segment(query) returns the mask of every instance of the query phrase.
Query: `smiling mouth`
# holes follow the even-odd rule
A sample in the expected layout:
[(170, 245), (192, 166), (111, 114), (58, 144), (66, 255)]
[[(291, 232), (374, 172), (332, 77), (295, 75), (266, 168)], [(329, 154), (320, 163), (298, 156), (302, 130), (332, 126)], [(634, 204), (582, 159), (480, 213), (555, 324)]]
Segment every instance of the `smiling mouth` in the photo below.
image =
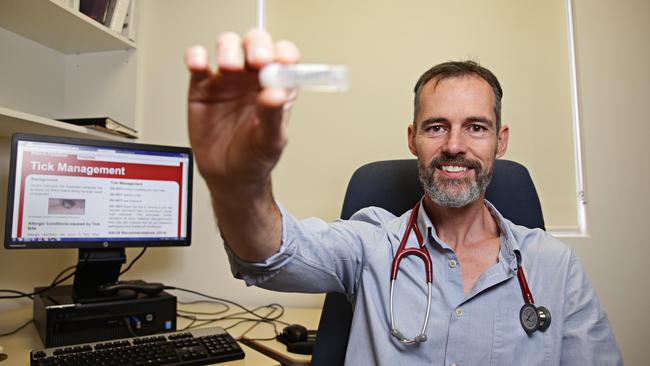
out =
[(458, 173), (467, 171), (468, 169), (469, 168), (464, 166), (450, 165), (442, 165), (438, 167), (438, 168), (446, 172), (454, 173)]

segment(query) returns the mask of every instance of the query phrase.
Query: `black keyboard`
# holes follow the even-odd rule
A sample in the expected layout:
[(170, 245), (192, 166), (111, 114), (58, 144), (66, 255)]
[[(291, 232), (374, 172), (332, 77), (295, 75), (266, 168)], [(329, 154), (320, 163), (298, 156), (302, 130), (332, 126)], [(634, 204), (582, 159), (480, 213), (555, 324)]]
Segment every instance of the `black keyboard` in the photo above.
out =
[(65, 365), (78, 366), (90, 365), (123, 366), (166, 365), (208, 365), (220, 362), (244, 358), (245, 354), (236, 341), (223, 329), (219, 327), (214, 327), (183, 331), (179, 331), (151, 336), (129, 338), (105, 342), (81, 344), (72, 346), (34, 350), (30, 354), (30, 366), (61, 366)]

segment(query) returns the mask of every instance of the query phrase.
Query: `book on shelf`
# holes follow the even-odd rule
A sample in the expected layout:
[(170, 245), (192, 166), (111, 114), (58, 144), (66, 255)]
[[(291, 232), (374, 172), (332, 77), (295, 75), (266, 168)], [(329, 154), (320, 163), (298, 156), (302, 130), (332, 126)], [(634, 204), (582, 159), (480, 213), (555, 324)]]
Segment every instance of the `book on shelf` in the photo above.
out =
[(134, 129), (116, 121), (109, 117), (94, 117), (90, 118), (58, 119), (60, 121), (97, 130), (129, 138), (138, 138), (138, 132)]
[(88, 16), (98, 22), (104, 24), (105, 19), (109, 4), (109, 0), (80, 0), (79, 11), (84, 14)]
[(125, 22), (126, 17), (130, 7), (131, 0), (109, 0), (108, 8), (106, 14), (104, 21), (104, 25), (115, 32), (121, 33)]

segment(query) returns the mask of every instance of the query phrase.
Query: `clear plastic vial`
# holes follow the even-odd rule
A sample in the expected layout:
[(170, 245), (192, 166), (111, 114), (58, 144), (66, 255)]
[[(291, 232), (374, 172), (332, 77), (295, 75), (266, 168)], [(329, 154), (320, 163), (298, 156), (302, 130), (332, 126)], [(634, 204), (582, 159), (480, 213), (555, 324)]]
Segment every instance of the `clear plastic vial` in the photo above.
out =
[(261, 85), (266, 88), (297, 88), (303, 90), (329, 92), (338, 92), (347, 90), (349, 86), (347, 67), (342, 65), (310, 64), (279, 64), (275, 63), (264, 66), (260, 71), (259, 78)]

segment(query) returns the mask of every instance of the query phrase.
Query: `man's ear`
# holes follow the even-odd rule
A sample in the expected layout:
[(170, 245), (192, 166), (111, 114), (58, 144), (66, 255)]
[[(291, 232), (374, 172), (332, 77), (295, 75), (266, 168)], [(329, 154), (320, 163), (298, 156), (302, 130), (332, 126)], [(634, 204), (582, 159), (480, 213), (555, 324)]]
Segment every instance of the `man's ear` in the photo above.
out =
[(509, 126), (505, 125), (502, 125), (497, 137), (497, 147), (496, 158), (500, 158), (505, 155), (507, 149), (509, 137)]
[(410, 123), (407, 130), (408, 140), (408, 146), (410, 151), (413, 155), (417, 157), (418, 156), (417, 151), (415, 140), (416, 133), (415, 128), (413, 123)]

